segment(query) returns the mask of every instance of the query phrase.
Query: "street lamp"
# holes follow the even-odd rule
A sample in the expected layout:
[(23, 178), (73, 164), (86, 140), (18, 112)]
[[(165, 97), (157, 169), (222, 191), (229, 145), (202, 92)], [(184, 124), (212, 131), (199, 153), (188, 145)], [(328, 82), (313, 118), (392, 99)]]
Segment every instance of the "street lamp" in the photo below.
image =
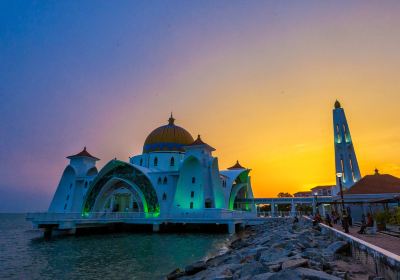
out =
[(318, 191), (314, 192), (315, 204), (316, 208), (316, 212), (315, 215), (318, 211), (319, 213), (318, 208), (318, 199), (317, 201), (318, 197), (318, 192), (316, 192)]
[(340, 191), (341, 200), (342, 212), (345, 210), (344, 203), (343, 190), (342, 183), (342, 179), (343, 173), (340, 173), (340, 172), (336, 174), (338, 178), (339, 183)]

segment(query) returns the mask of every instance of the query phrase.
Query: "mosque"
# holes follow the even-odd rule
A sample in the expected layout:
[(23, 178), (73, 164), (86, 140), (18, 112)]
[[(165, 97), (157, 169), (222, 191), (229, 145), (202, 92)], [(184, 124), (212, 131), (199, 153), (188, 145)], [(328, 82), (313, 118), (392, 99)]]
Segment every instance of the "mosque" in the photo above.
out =
[(154, 129), (147, 137), (144, 143), (142, 154), (130, 157), (129, 162), (115, 159), (111, 160), (98, 172), (96, 163), (99, 159), (89, 153), (85, 147), (80, 153), (67, 157), (70, 161), (64, 171), (49, 208), (48, 213), (79, 213), (83, 216), (89, 216), (95, 213), (142, 213), (142, 217), (177, 218), (186, 216), (191, 217), (220, 217), (230, 211), (237, 213), (255, 213), (255, 208), (251, 206), (243, 206), (236, 201), (243, 199), (253, 199), (253, 194), (249, 174), (251, 170), (242, 166), (238, 161), (231, 167), (225, 170), (219, 170), (218, 158), (212, 155), (214, 148), (203, 141), (199, 134), (195, 140), (187, 130), (175, 124), (175, 120), (171, 114), (167, 124)]

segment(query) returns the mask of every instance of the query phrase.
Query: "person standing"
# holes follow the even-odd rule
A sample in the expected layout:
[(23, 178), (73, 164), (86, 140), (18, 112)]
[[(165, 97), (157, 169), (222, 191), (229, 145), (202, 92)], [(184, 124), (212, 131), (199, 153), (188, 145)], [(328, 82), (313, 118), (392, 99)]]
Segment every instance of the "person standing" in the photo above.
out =
[(329, 214), (330, 213), (326, 213), (325, 218), (326, 224), (330, 226), (331, 227), (332, 227), (331, 218)]
[(345, 232), (345, 233), (349, 233), (349, 218), (345, 210), (344, 209), (342, 216), (342, 226)]

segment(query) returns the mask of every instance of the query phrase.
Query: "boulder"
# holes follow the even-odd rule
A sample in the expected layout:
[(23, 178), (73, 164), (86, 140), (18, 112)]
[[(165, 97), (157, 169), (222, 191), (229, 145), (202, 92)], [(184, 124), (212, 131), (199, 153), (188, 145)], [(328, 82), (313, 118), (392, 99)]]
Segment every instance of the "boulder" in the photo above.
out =
[(242, 278), (249, 276), (252, 276), (263, 273), (268, 272), (268, 269), (260, 263), (258, 262), (250, 262), (252, 263), (247, 263), (242, 265), (239, 270), (240, 276)]
[(176, 269), (167, 275), (167, 280), (174, 280), (185, 275), (185, 272), (180, 270), (178, 267), (177, 269)]
[(266, 272), (268, 273), (264, 273), (256, 275), (251, 278), (253, 280), (265, 280), (270, 279), (270, 277), (275, 273)]
[(207, 268), (206, 263), (203, 261), (199, 261), (185, 267), (185, 271), (186, 275), (192, 275), (198, 272)]
[(288, 260), (282, 263), (282, 270), (295, 268), (300, 267), (304, 267), (308, 266), (308, 260), (306, 259), (301, 258), (299, 259)]
[(259, 259), (261, 263), (262, 262), (268, 263), (278, 259), (281, 259), (287, 257), (290, 253), (290, 252), (284, 249), (277, 248), (273, 248), (273, 249), (262, 251)]
[(296, 271), (292, 270), (284, 270), (286, 271), (281, 271), (277, 273), (275, 273), (267, 278), (269, 280), (302, 280), (302, 278)]
[(328, 274), (322, 271), (315, 270), (307, 268), (304, 268), (300, 267), (302, 268), (297, 268), (294, 270), (302, 279), (317, 280), (340, 280), (341, 278)]
[(348, 250), (349, 250), (350, 246), (349, 243), (348, 243), (344, 241), (337, 241), (333, 243), (332, 243), (325, 249), (324, 250), (324, 255), (335, 255), (335, 254), (344, 252)]

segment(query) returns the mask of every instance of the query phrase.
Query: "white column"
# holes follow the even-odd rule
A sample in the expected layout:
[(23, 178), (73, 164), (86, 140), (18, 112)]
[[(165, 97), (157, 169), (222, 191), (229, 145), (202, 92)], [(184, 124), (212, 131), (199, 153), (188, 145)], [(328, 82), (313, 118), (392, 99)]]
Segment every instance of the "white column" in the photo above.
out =
[(275, 202), (271, 203), (271, 216), (274, 217), (275, 215), (275, 203), (273, 203)]
[(233, 222), (229, 222), (231, 223), (228, 223), (228, 233), (230, 234), (234, 234), (235, 232), (235, 224)]
[(291, 215), (292, 217), (296, 216), (296, 210), (294, 201), (292, 198), (291, 205)]
[(160, 224), (156, 223), (154, 223), (153, 226), (153, 232), (159, 232), (160, 230)]

